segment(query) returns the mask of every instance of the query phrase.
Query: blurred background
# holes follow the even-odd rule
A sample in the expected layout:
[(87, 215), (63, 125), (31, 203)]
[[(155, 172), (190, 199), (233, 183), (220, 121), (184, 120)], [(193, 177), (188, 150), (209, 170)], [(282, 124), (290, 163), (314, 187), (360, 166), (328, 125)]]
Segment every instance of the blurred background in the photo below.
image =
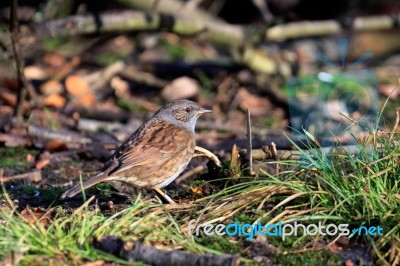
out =
[[(246, 136), (246, 110), (250, 110), (252, 118), (254, 145), (259, 146), (275, 140), (283, 148), (291, 144), (282, 139), (282, 131), (290, 132), (291, 121), (290, 116), (308, 114), (315, 103), (297, 99), (288, 97), (287, 81), (295, 79), (298, 86), (294, 88), (299, 92), (305, 77), (316, 77), (314, 84), (324, 82), (332, 89), (344, 82), (339, 74), (369, 69), (367, 76), (374, 75), (373, 81), (361, 84), (374, 94), (380, 100), (372, 110), (373, 115), (388, 101), (384, 110), (385, 121), (382, 126), (392, 128), (398, 103), (400, 68), (400, 2), (393, 0), (344, 1), (290, 0), (255, 0), (225, 1), (194, 0), (184, 1), (172, 0), (150, 1), (141, 0), (83, 1), (76, 0), (20, 1), (2, 1), (0, 5), (0, 25), (2, 29), (0, 55), (0, 142), (7, 146), (27, 146), (45, 147), (46, 143), (32, 141), (30, 137), (43, 137), (44, 129), (54, 132), (69, 130), (79, 134), (96, 134), (102, 143), (122, 141), (147, 118), (167, 102), (182, 98), (191, 99), (214, 111), (213, 115), (205, 116), (198, 122), (198, 140), (201, 145), (221, 154), (235, 143), (242, 144)], [(343, 94), (339, 93), (333, 102), (325, 98), (319, 99), (328, 105), (330, 114), (343, 111)], [(38, 127), (30, 130), (17, 127), (12, 123), (13, 117)], [(51, 150), (63, 150), (67, 145), (63, 141), (47, 146)], [(322, 123), (327, 119), (320, 109), (314, 119)], [(350, 102), (359, 101), (354, 113), (363, 101), (356, 94), (350, 97)], [(317, 77), (328, 74), (335, 78), (322, 80)], [(346, 94), (354, 90), (351, 86), (345, 88)]]

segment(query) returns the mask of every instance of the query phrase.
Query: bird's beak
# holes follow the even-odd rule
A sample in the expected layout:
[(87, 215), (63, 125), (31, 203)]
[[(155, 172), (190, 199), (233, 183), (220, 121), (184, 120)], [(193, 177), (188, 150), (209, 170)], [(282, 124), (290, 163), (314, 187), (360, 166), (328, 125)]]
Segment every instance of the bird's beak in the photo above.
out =
[(206, 113), (213, 112), (212, 110), (208, 110), (208, 109), (201, 108), (198, 112), (200, 114)]

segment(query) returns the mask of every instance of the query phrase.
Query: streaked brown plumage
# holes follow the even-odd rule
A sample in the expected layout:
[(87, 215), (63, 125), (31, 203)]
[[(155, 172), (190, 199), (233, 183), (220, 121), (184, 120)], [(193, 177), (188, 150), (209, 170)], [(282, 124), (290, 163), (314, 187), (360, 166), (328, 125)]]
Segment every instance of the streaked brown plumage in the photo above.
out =
[[(113, 155), (104, 165), (100, 173), (83, 182), (83, 189), (87, 188), (104, 181), (123, 181), (139, 187), (149, 187), (157, 189), (164, 187), (176, 179), (185, 168), (190, 161), (194, 153), (195, 147), (195, 136), (194, 129), (197, 118), (203, 113), (211, 111), (202, 108), (195, 103), (187, 100), (179, 100), (170, 103), (159, 110), (151, 119), (146, 122), (138, 129), (115, 151)], [(74, 196), (82, 190), (82, 186), (78, 184), (64, 193), (61, 198), (70, 198)]]

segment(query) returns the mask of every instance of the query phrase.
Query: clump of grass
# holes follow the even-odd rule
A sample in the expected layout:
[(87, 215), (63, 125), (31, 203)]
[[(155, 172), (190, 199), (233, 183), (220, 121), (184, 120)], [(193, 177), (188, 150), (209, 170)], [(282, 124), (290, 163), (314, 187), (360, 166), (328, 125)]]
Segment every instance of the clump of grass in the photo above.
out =
[(396, 144), (400, 139), (390, 139), (386, 136), (371, 135), (375, 140), (368, 145), (359, 142), (357, 154), (346, 152), (336, 152), (328, 155), (316, 152), (306, 157), (311, 167), (301, 169), (303, 178), (306, 177), (305, 188), (310, 191), (321, 191), (325, 193), (318, 193), (310, 199), (310, 207), (322, 207), (326, 209), (329, 216), (334, 216), (355, 227), (364, 226), (380, 226), (384, 228), (384, 235), (380, 237), (367, 236), (366, 238), (374, 249), (380, 263), (392, 263), (396, 260), (400, 260), (400, 241), (399, 237), (400, 233), (399, 218), (400, 199), (399, 195), (400, 187), (400, 181), (398, 177), (400, 170), (399, 160), (400, 154), (400, 146)]
[(2, 209), (0, 213), (0, 257), (5, 257), (12, 253), (24, 252), (21, 263), (28, 265), (39, 260), (48, 263), (53, 260), (58, 260), (61, 264), (72, 265), (81, 265), (86, 261), (101, 260), (111, 261), (123, 265), (129, 263), (125, 261), (95, 249), (92, 245), (94, 238), (112, 235), (120, 237), (125, 240), (140, 239), (149, 244), (179, 248), (185, 247), (186, 250), (196, 252), (213, 252), (220, 253), (196, 243), (187, 238), (181, 231), (172, 213), (166, 209), (162, 205), (152, 204), (137, 199), (129, 208), (120, 211), (109, 217), (102, 214), (98, 209), (90, 210), (87, 205), (93, 200), (93, 196), (70, 215), (65, 214), (61, 208), (54, 209), (55, 215), (46, 227), (39, 222), (29, 223), (15, 211), (8, 212)]
[[(298, 147), (302, 154), (302, 159), (297, 162), (281, 162), (292, 166), (291, 170), (273, 176), (268, 173), (262, 172), (263, 177), (256, 178), (250, 177), (244, 182), (227, 187), (215, 194), (196, 201), (199, 202), (207, 201), (207, 205), (199, 213), (198, 221), (214, 223), (240, 218), (245, 218), (246, 223), (252, 222), (275, 223), (279, 222), (286, 223), (301, 222), (305, 224), (309, 223), (336, 224), (345, 223), (350, 225), (349, 229), (365, 226), (379, 226), (384, 228), (382, 236), (359, 236), (354, 233), (350, 233), (350, 238), (359, 242), (368, 242), (373, 251), (375, 260), (381, 264), (397, 264), (400, 260), (400, 226), (398, 222), (400, 218), (400, 181), (398, 177), (400, 170), (399, 160), (400, 154), (399, 136), (389, 137), (389, 134), (377, 134), (370, 132), (369, 140), (356, 143), (351, 151), (343, 147), (337, 147), (333, 152), (325, 153), (318, 149), (303, 150)], [(289, 245), (281, 245), (281, 252), (291, 253), (305, 241), (314, 242), (321, 240), (334, 241), (328, 238), (318, 235), (311, 239), (303, 235)], [(244, 217), (239, 214), (251, 210), (253, 215)], [(246, 180), (245, 176), (240, 180)]]

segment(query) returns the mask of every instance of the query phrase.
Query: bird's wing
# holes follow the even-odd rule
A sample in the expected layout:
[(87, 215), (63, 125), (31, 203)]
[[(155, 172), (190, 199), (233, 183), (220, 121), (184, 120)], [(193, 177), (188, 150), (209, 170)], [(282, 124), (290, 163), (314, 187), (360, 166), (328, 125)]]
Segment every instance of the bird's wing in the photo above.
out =
[(161, 159), (164, 159), (168, 157), (172, 157), (183, 150), (188, 145), (187, 140), (193, 138), (193, 133), (187, 130), (163, 121), (158, 130), (154, 130), (150, 131), (143, 128), (140, 135), (131, 137), (123, 144), (117, 150), (111, 160), (110, 167), (107, 167), (109, 171), (108, 175), (116, 174), (129, 168), (154, 163)]
[(193, 141), (194, 137), (193, 132), (178, 127), (163, 121), (157, 121), (157, 126), (155, 131), (151, 124), (150, 125), (146, 123), (134, 133), (132, 135), (128, 140), (117, 149), (111, 159), (107, 162), (105, 164), (101, 172), (97, 175), (92, 177), (80, 184), (76, 185), (61, 196), (62, 199), (71, 198), (82, 190), (90, 187), (96, 184), (110, 179), (112, 175), (133, 167), (154, 163), (161, 159), (172, 157), (176, 155), (187, 147), (189, 141)]

